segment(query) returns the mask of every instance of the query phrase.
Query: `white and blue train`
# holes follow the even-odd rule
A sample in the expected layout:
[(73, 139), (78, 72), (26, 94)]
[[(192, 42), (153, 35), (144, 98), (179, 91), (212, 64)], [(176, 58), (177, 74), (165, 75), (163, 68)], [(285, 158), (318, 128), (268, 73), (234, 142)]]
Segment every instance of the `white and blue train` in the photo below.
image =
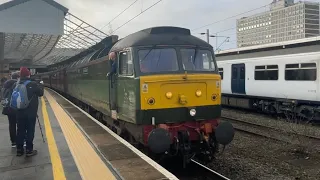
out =
[(263, 112), (280, 114), (286, 112), (295, 114), (310, 120), (320, 121), (320, 117), (320, 58), (320, 52), (311, 52), (307, 53), (262, 57), (239, 59), (217, 61), (222, 80), (222, 104), (224, 105), (249, 109), (256, 109)]

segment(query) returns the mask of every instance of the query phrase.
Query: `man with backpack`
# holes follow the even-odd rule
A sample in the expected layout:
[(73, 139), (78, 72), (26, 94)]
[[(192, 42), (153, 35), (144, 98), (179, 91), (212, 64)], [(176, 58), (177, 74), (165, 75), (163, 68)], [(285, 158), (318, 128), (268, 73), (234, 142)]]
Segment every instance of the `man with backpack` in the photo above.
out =
[(17, 156), (21, 156), (24, 154), (23, 143), (26, 136), (26, 156), (28, 157), (33, 156), (37, 154), (37, 150), (33, 150), (33, 143), (38, 107), (39, 102), (38, 97), (42, 97), (44, 93), (43, 86), (31, 80), (30, 78), (31, 72), (26, 68), (21, 66), (20, 71), (20, 80), (16, 84), (11, 96), (10, 107), (16, 110), (17, 120), (17, 127), (18, 125), (17, 134)]
[(14, 110), (15, 109), (10, 108), (10, 102), (11, 96), (14, 86), (14, 85), (19, 77), (19, 72), (15, 72), (11, 74), (11, 79), (6, 81), (3, 86), (2, 91), (2, 102), (1, 102), (3, 107), (2, 112), (3, 115), (7, 115), (8, 116), (9, 124), (9, 129), (10, 137), (12, 148), (15, 148), (16, 146), (16, 131), (17, 125), (16, 118), (16, 114)]

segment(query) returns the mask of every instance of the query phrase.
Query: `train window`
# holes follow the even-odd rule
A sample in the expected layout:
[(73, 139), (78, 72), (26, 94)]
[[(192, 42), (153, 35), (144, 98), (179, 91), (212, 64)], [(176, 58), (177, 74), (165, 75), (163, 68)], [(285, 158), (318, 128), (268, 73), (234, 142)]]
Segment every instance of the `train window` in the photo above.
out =
[(263, 69), (264, 71), (265, 67), (266, 66), (256, 66), (255, 69)]
[(232, 72), (232, 79), (237, 79), (238, 75), (238, 68), (237, 67), (233, 67)]
[(292, 81), (314, 81), (317, 79), (316, 64), (317, 63), (303, 63), (301, 64), (294, 64), (294, 67), (292, 64), (288, 64), (286, 65), (285, 76), (285, 80)]
[(122, 75), (133, 75), (133, 63), (130, 52), (121, 52), (119, 56), (119, 74)]
[(287, 63), (286, 68), (299, 68), (299, 64), (288, 64)]
[(303, 63), (302, 65), (301, 63), (301, 68), (305, 68), (312, 67), (316, 68), (316, 63)]
[(245, 67), (241, 67), (240, 70), (240, 79), (244, 80), (245, 78)]
[(140, 71), (143, 73), (153, 73), (160, 72), (177, 71), (178, 69), (178, 64), (177, 55), (175, 49), (171, 48), (160, 48), (158, 49), (146, 49), (140, 50), (138, 51), (140, 67)]
[(255, 80), (278, 80), (278, 65), (267, 65), (265, 66), (255, 66)]
[(219, 73), (221, 77), (221, 80), (223, 80), (223, 68), (219, 68)]
[[(197, 50), (189, 48), (187, 49), (181, 49), (181, 53), (183, 66), (184, 70), (193, 71), (214, 71), (215, 69), (215, 67), (212, 54), (210, 51), (206, 50)], [(196, 55), (196, 59), (195, 57)]]

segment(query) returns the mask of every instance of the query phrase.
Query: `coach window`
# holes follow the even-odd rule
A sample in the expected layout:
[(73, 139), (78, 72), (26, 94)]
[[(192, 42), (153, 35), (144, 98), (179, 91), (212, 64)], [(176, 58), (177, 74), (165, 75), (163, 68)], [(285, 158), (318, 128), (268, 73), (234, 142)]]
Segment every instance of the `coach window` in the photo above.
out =
[(223, 80), (223, 68), (219, 68), (219, 73), (221, 77), (221, 80)]
[(278, 80), (278, 65), (264, 65), (262, 66), (255, 66), (255, 80)]
[(133, 63), (130, 52), (121, 52), (119, 55), (119, 73), (120, 75), (129, 76), (133, 75)]
[(240, 79), (244, 80), (245, 78), (245, 69), (246, 68), (242, 67), (240, 69)]
[(303, 63), (301, 64), (288, 64), (286, 65), (285, 74), (285, 80), (302, 81), (315, 81), (316, 79), (317, 74), (316, 69), (316, 63)]
[(233, 67), (232, 72), (233, 70), (232, 75), (232, 79), (237, 79), (238, 75), (238, 68), (237, 67)]

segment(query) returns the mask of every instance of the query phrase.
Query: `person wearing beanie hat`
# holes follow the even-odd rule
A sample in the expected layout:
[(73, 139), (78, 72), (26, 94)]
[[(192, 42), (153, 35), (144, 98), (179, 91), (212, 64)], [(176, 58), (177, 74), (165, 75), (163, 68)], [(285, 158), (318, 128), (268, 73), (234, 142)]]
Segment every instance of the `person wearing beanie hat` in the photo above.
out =
[(26, 84), (27, 93), (28, 99), (30, 102), (27, 108), (23, 109), (16, 110), (17, 120), (17, 156), (21, 156), (24, 154), (24, 150), (23, 145), (25, 139), (26, 143), (26, 155), (27, 157), (36, 155), (38, 151), (33, 149), (33, 144), (35, 129), (36, 120), (38, 108), (39, 101), (38, 98), (39, 97), (43, 96), (44, 92), (42, 85), (30, 79), (31, 74), (29, 70), (25, 67), (21, 67), (20, 70), (20, 80), (16, 83), (21, 84)]
[[(9, 105), (4, 105), (3, 109), (2, 110), (2, 114), (7, 115), (8, 117), (9, 125), (9, 129), (10, 137), (12, 148), (16, 147), (16, 130), (17, 128), (16, 115), (13, 109), (8, 106)], [(11, 79), (6, 81), (3, 86), (2, 91), (1, 89), (2, 95), (2, 102), (8, 102), (11, 97), (12, 92), (14, 87), (14, 85), (17, 81), (19, 77), (19, 72), (13, 72), (11, 75)]]

